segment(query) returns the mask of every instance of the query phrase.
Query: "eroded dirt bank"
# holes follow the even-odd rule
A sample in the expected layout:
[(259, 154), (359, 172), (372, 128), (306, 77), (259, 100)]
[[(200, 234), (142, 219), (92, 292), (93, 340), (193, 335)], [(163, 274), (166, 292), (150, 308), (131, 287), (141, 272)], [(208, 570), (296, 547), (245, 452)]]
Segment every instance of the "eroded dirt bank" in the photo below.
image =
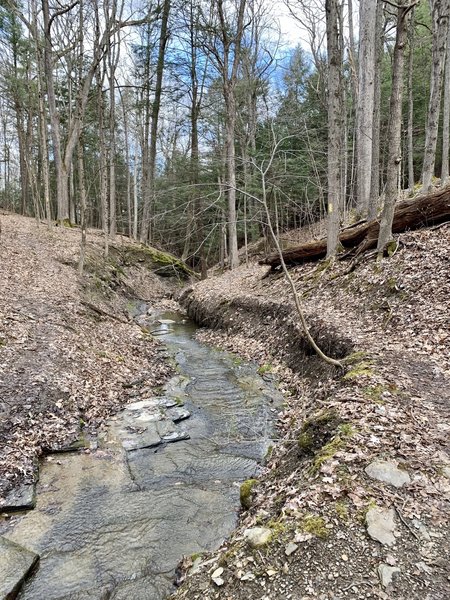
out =
[(444, 600), (450, 596), (450, 569), (448, 560), (450, 545), (450, 287), (449, 283), (450, 231), (449, 226), (401, 235), (399, 252), (379, 265), (368, 261), (347, 274), (348, 264), (310, 264), (293, 270), (313, 332), (324, 349), (338, 357), (351, 353), (344, 372), (325, 369), (302, 343), (287, 287), (281, 275), (264, 276), (268, 269), (252, 265), (199, 284), (184, 293), (181, 299), (190, 316), (214, 331), (204, 330), (199, 337), (258, 361), (261, 373), (277, 375), (288, 402), (280, 421), (282, 441), (276, 447), (262, 479), (249, 487), (239, 528), (216, 555), (204, 557), (205, 565), (197, 566), (179, 591), (176, 599), (278, 600), (362, 598)]
[[(134, 298), (141, 298), (153, 306), (160, 305), (175, 286), (154, 273), (155, 264), (138, 244), (130, 244), (129, 239), (117, 237), (106, 262), (102, 255), (103, 237), (96, 231), (89, 231), (85, 274), (82, 279), (77, 275), (80, 235), (79, 230), (54, 228), (49, 232), (43, 224), (38, 230), (35, 220), (13, 215), (1, 215), (2, 229), (0, 244), (0, 495), (4, 507), (21, 499), (8, 497), (8, 493), (17, 483), (33, 483), (35, 459), (44, 452), (57, 450), (83, 437), (89, 450), (89, 438), (104, 430), (107, 418), (130, 400), (148, 392), (165, 381), (171, 370), (160, 354), (164, 348), (131, 319)], [(27, 492), (25, 500), (31, 500), (31, 493)]]

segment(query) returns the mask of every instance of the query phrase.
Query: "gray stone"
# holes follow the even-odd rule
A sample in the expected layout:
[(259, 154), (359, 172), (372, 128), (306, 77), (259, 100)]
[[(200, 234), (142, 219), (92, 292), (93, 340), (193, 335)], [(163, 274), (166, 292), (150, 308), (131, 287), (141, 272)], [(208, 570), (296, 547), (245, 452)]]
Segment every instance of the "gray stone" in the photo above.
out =
[(162, 441), (166, 442), (167, 443), (172, 443), (177, 442), (182, 440), (186, 440), (190, 439), (190, 435), (183, 431), (175, 431), (173, 432), (168, 434), (162, 437)]
[(393, 545), (396, 540), (394, 535), (395, 527), (395, 523), (394, 519), (395, 513), (393, 509), (372, 508), (368, 510), (366, 517), (367, 530), (370, 537), (384, 545), (389, 546)]
[(253, 528), (249, 528), (244, 531), (244, 537), (247, 541), (251, 547), (256, 548), (263, 547), (269, 543), (272, 537), (272, 530), (268, 528), (262, 527), (255, 527)]
[(378, 575), (382, 584), (384, 588), (388, 588), (391, 585), (394, 574), (399, 573), (400, 569), (397, 567), (390, 566), (382, 562), (378, 567), (377, 572), (378, 570)]
[(395, 462), (378, 460), (373, 462), (366, 467), (365, 472), (372, 478), (393, 486), (400, 489), (402, 486), (411, 482), (409, 474), (405, 471), (398, 468)]
[(285, 549), (285, 552), (286, 556), (290, 556), (292, 554), (298, 549), (298, 545), (292, 542), (288, 543)]
[(125, 431), (121, 431), (121, 440), (123, 448), (128, 451), (157, 446), (157, 445), (161, 444), (161, 438), (157, 429), (157, 423), (150, 423), (144, 431), (138, 433), (134, 433)]
[(177, 423), (190, 417), (191, 416), (190, 412), (186, 409), (182, 408), (175, 408), (167, 411), (167, 414), (174, 423)]
[(8, 600), (15, 598), (27, 576), (32, 570), (37, 563), (39, 559), (38, 555), (5, 538), (0, 535), (0, 600)]
[(4, 500), (0, 502), (0, 511), (4, 512), (8, 512), (33, 509), (36, 505), (35, 490), (35, 484), (22, 484), (9, 492)]
[(447, 478), (450, 479), (450, 466), (444, 466), (442, 470), (442, 474)]
[(167, 436), (174, 434), (176, 431), (176, 427), (173, 422), (173, 421), (166, 418), (157, 423), (157, 431), (160, 437), (164, 439)]

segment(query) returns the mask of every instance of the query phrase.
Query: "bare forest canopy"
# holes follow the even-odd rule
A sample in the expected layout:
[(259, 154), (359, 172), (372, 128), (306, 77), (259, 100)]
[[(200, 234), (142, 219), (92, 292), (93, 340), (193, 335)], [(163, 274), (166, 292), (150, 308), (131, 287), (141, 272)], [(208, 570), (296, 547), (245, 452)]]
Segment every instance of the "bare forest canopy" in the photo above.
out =
[[(262, 0), (77, 0), (65, 2), (45, 0), (2, 0), (0, 7), (0, 207), (54, 223), (80, 226), (84, 240), (87, 226), (103, 229), (106, 251), (118, 232), (169, 250), (200, 271), (217, 261), (234, 268), (244, 256), (238, 251), (273, 230), (276, 235), (328, 217), (327, 246), (319, 251), (333, 257), (347, 233), (340, 233), (343, 222), (377, 219), (376, 246), (381, 253), (392, 236), (395, 202), (403, 196), (446, 184), (449, 177), (450, 67), (449, 0), (402, 0), (398, 2), (291, 0), (279, 4)], [(300, 33), (296, 45), (279, 30), (276, 15), (281, 6), (288, 10)]]

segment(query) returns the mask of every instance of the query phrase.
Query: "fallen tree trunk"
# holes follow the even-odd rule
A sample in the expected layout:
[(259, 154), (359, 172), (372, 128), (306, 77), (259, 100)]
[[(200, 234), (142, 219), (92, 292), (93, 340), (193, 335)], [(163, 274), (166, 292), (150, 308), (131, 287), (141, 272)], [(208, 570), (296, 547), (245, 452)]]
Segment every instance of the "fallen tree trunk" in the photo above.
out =
[[(392, 229), (393, 233), (398, 233), (431, 225), (450, 219), (450, 186), (428, 195), (402, 201), (396, 205)], [(354, 250), (357, 255), (376, 246), (380, 225), (377, 219), (368, 222), (358, 223), (343, 230), (339, 236), (339, 242), (344, 250)], [(283, 257), (286, 264), (290, 265), (317, 260), (326, 256), (327, 250), (327, 239), (322, 239), (305, 243), (283, 251)], [(259, 262), (260, 264), (269, 265), (274, 269), (281, 265), (279, 253), (274, 253)]]

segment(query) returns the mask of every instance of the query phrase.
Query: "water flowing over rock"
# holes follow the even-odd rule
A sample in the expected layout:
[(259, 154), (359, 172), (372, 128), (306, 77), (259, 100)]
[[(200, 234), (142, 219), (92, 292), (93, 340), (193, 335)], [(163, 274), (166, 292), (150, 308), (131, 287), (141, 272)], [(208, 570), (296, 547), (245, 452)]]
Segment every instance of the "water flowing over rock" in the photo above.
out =
[[(281, 405), (281, 397), (272, 383), (264, 382), (251, 365), (236, 365), (231, 356), (198, 343), (192, 337), (193, 326), (189, 323), (178, 323), (174, 315), (169, 331), (163, 339), (178, 362), (180, 374), (167, 383), (160, 396), (143, 398), (129, 405), (110, 422), (107, 435), (96, 451), (49, 456), (44, 462), (37, 488), (37, 507), (16, 521), (5, 534), (10, 540), (28, 547), (41, 555), (40, 568), (25, 584), (19, 596), (20, 600), (66, 600), (79, 599), (99, 600), (106, 597), (116, 600), (163, 600), (174, 590), (175, 570), (182, 557), (210, 551), (219, 546), (234, 528), (239, 508), (239, 483), (254, 475), (270, 444), (274, 406)], [(222, 578), (218, 575), (216, 585), (220, 585)]]
[(26, 577), (32, 570), (39, 559), (38, 555), (15, 543), (1, 536), (0, 537), (0, 600), (9, 600), (16, 597)]

